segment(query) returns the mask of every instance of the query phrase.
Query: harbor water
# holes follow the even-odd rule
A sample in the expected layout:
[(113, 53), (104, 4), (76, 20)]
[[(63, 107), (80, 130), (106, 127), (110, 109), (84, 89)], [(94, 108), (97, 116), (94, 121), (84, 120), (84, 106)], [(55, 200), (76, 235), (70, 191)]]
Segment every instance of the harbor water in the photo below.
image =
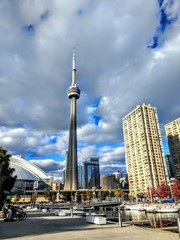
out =
[[(154, 228), (163, 228), (177, 226), (177, 219), (180, 218), (180, 213), (148, 213), (145, 211), (140, 211), (126, 210), (122, 209), (120, 210), (122, 222), (148, 222), (150, 223), (149, 227)], [(108, 219), (114, 221), (118, 221), (118, 208), (116, 207), (111, 207), (101, 208), (102, 207), (99, 208), (94, 210), (96, 214), (105, 214), (107, 218)]]

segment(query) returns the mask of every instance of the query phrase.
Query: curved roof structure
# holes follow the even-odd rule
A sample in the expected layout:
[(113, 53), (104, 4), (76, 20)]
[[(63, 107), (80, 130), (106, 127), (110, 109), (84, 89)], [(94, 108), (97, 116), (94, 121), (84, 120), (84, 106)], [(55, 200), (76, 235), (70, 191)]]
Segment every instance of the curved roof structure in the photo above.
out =
[(10, 167), (15, 169), (14, 175), (17, 175), (17, 179), (26, 180), (31, 180), (36, 181), (34, 180), (48, 179), (50, 178), (44, 171), (27, 160), (24, 159), (16, 156), (12, 156), (11, 158), (10, 156)]

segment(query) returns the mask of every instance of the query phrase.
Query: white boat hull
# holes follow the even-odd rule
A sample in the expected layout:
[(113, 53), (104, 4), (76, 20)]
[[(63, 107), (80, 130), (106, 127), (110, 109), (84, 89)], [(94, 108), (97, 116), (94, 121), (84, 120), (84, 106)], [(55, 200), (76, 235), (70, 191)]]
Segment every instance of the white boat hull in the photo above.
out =
[(159, 208), (161, 209), (156, 209), (156, 212), (159, 213), (178, 213), (179, 212), (179, 208)]

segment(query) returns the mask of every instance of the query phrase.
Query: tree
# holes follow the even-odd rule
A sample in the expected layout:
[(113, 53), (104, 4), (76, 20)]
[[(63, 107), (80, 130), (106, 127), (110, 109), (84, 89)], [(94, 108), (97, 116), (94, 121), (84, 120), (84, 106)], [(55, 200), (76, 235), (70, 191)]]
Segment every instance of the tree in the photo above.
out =
[(109, 191), (103, 191), (102, 189), (101, 193), (101, 197), (103, 201), (109, 194)]
[(15, 201), (15, 203), (19, 202), (21, 198), (19, 194), (16, 194), (15, 197), (14, 203)]
[(159, 196), (161, 197), (165, 197), (170, 196), (171, 192), (170, 194), (170, 187), (168, 186), (164, 183), (162, 183), (157, 189), (157, 191), (156, 191)]
[(81, 194), (81, 201), (85, 201), (85, 193), (84, 190)]
[(56, 199), (56, 192), (54, 191), (50, 191), (49, 189), (45, 189), (44, 192), (44, 196), (47, 200), (48, 198), (48, 201), (50, 201), (54, 202)]
[(56, 200), (56, 193), (52, 193), (51, 197), (51, 201), (54, 203)]
[(92, 198), (92, 192), (88, 190), (86, 193), (86, 200), (91, 200)]
[(14, 185), (16, 180), (17, 176), (13, 176), (15, 169), (11, 168), (10, 165), (10, 159), (11, 155), (7, 154), (7, 150), (1, 147), (0, 148), (0, 195), (1, 197), (0, 202), (0, 208), (2, 205), (4, 200), (3, 197), (3, 193), (6, 191), (10, 192)]
[(176, 179), (175, 179), (173, 183), (172, 190), (172, 196), (176, 198), (180, 197), (180, 181)]
[(31, 201), (34, 205), (36, 203), (37, 195), (37, 193), (35, 191), (34, 193), (32, 193), (31, 197)]
[(44, 189), (44, 196), (46, 200), (47, 198), (50, 202), (51, 196), (51, 194), (49, 189)]
[(120, 197), (121, 195), (121, 188), (118, 188), (114, 190), (114, 194), (115, 196)]

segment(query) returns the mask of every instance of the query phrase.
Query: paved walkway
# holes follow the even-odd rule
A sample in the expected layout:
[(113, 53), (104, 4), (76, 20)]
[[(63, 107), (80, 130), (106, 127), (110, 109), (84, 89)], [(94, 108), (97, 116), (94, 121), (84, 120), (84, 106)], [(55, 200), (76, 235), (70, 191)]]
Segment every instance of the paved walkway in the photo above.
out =
[(100, 225), (90, 224), (85, 222), (85, 218), (76, 216), (73, 217), (67, 216), (66, 217), (56, 216), (52, 213), (28, 212), (28, 218), (24, 221), (20, 221), (8, 222), (0, 221), (0, 239), (6, 240), (7, 239), (32, 240), (58, 240), (62, 239), (67, 240), (81, 240), (85, 239), (90, 240), (99, 240), (103, 239), (110, 240), (169, 240), (175, 240), (179, 239), (179, 234), (155, 229), (150, 229), (142, 227), (132, 226), (124, 226), (120, 229), (117, 224), (112, 224)]

